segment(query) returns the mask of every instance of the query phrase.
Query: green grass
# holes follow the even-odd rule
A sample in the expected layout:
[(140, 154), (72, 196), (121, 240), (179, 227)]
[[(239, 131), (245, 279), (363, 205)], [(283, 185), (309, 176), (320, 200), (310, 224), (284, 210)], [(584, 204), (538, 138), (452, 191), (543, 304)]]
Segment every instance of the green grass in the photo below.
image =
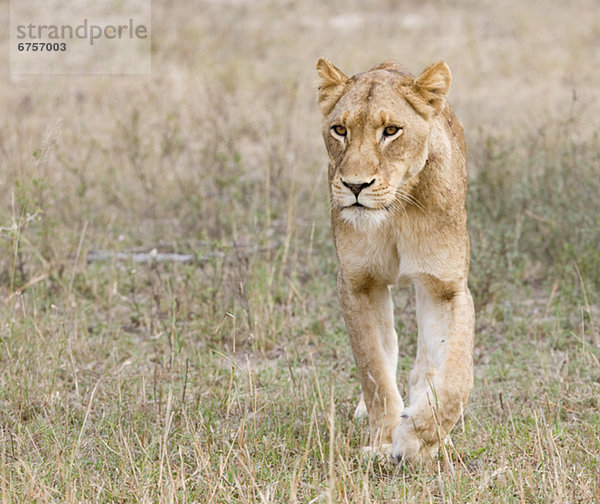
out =
[[(347, 51), (352, 38), (343, 30), (323, 35), (320, 26), (340, 13), (325, 5), (306, 7), (257, 2), (257, 7), (207, 4), (201, 16), (186, 7), (171, 8), (155, 1), (154, 46), (152, 78), (34, 79), (0, 86), (6, 112), (0, 123), (3, 180), (0, 186), (0, 490), (2, 503), (159, 502), (203, 503), (332, 502), (596, 502), (600, 493), (600, 178), (600, 138), (585, 129), (595, 102), (585, 102), (585, 85), (579, 103), (557, 98), (551, 111), (532, 99), (532, 119), (524, 126), (512, 105), (523, 103), (531, 88), (512, 86), (513, 66), (529, 59), (527, 51), (500, 60), (507, 81), (485, 97), (479, 93), (498, 82), (485, 72), (474, 76), (461, 51), (482, 51), (489, 40), (501, 48), (506, 26), (532, 27), (539, 18), (538, 7), (495, 18), (490, 40), (477, 34), (488, 25), (465, 7), (440, 6), (434, 19), (464, 20), (474, 31), (465, 41), (450, 23), (446, 40), (427, 24), (405, 32), (396, 56), (416, 72), (432, 59), (446, 58), (455, 72), (456, 86), (451, 96), (467, 132), (470, 161), (468, 205), (472, 249), (471, 284), (477, 311), (474, 393), (445, 453), (429, 467), (407, 470), (363, 457), (360, 448), (368, 443), (366, 424), (351, 419), (360, 389), (336, 295), (336, 261), (329, 229), (325, 157), (312, 81), (316, 58), (325, 53), (351, 73), (390, 56), (385, 40), (401, 40), (384, 22), (380, 39), (365, 27), (357, 29), (366, 39), (351, 57)], [(400, 348), (400, 389), (405, 392), (417, 341), (411, 291), (396, 291), (395, 296)], [(194, 262), (135, 262), (131, 260), (93, 260), (93, 251), (150, 252), (193, 254)], [(537, 64), (546, 81), (561, 82), (556, 73), (579, 61), (557, 57), (550, 65)], [(573, 50), (598, 28), (577, 22), (566, 31)], [(485, 114), (506, 103), (506, 125), (498, 124)], [(420, 37), (428, 37), (422, 55), (413, 56)], [(380, 16), (392, 5), (377, 2)], [(280, 19), (265, 31), (267, 19)]]

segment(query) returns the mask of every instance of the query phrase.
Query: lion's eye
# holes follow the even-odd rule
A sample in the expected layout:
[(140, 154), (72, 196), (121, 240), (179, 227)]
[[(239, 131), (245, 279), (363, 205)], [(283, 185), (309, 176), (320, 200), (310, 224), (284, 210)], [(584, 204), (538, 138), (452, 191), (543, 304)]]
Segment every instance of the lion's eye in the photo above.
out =
[(393, 126), (386, 126), (383, 132), (384, 137), (390, 137), (396, 135), (401, 129), (400, 127), (391, 125)]
[(331, 128), (334, 133), (339, 136), (344, 137), (347, 135), (347, 130), (344, 126), (340, 125), (335, 125)]

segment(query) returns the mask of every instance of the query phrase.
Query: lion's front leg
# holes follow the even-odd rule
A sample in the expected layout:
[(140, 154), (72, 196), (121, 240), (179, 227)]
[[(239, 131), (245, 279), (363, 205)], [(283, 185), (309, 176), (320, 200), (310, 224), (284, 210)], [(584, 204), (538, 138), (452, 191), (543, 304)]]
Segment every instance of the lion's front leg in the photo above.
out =
[(351, 345), (358, 370), (362, 388), (364, 401), (368, 414), (371, 431), (371, 444), (375, 449), (381, 444), (389, 444), (392, 440), (392, 432), (405, 406), (397, 389), (396, 376), (398, 345), (394, 324), (391, 294), (387, 285), (371, 281), (352, 282), (345, 279), (340, 272), (338, 279), (338, 287), (343, 314), (349, 332)]
[(473, 386), (473, 372), (472, 359), (473, 349), (474, 315), (472, 298), (466, 285), (455, 288), (435, 282), (416, 286), (419, 335), (417, 358), (410, 377), (410, 405), (402, 414), (393, 435), (392, 456), (395, 460), (420, 461), (434, 455), (445, 438), (459, 419)]

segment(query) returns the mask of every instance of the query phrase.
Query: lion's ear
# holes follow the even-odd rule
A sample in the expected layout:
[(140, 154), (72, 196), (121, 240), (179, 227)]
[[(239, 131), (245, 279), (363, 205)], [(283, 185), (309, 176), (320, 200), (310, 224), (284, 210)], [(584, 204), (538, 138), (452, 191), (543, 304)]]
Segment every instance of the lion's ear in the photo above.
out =
[(427, 67), (415, 81), (412, 87), (414, 92), (422, 101), (425, 107), (421, 107), (426, 114), (430, 116), (434, 116), (438, 114), (443, 110), (445, 103), (445, 98), (449, 92), (452, 78), (450, 69), (445, 62), (441, 61), (432, 64)]
[(318, 101), (320, 109), (324, 115), (328, 115), (331, 111), (341, 96), (348, 79), (348, 77), (324, 57), (318, 60), (316, 67), (317, 73), (319, 77), (318, 90)]

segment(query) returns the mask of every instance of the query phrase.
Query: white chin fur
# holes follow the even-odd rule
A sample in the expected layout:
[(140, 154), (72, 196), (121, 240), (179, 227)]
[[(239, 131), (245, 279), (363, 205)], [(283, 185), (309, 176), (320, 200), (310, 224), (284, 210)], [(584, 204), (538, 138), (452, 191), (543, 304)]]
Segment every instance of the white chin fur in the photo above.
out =
[(382, 225), (385, 221), (387, 217), (387, 212), (384, 210), (373, 210), (357, 207), (343, 208), (340, 214), (343, 221), (353, 225), (354, 229), (361, 229), (376, 228)]

